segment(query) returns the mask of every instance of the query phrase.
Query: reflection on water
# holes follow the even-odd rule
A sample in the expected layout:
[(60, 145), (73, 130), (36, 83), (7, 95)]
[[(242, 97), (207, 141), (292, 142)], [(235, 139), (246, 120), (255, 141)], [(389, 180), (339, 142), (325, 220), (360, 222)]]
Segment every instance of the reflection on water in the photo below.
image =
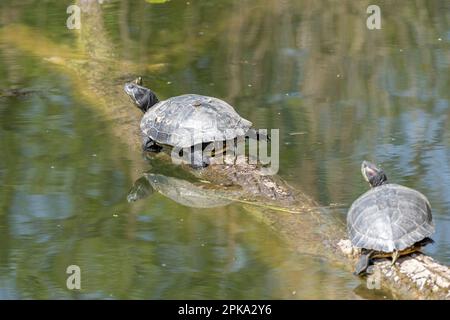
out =
[[(306, 191), (322, 204), (343, 203), (345, 208), (329, 212), (345, 216), (346, 208), (368, 188), (358, 172), (361, 159), (370, 159), (382, 164), (391, 181), (417, 189), (427, 195), (433, 207), (436, 226), (435, 244), (426, 251), (446, 264), (450, 263), (450, 135), (449, 130), (450, 4), (443, 1), (427, 1), (382, 3), (382, 30), (369, 31), (365, 26), (367, 1), (337, 3), (332, 1), (221, 1), (193, 2), (173, 1), (153, 6), (143, 1), (106, 1), (102, 6), (105, 26), (121, 60), (164, 66), (162, 71), (141, 70), (144, 79), (161, 98), (190, 92), (219, 97), (232, 104), (240, 114), (261, 128), (280, 128), (280, 175), (294, 185)], [(152, 186), (157, 192), (139, 202), (127, 203), (127, 194), (131, 185), (150, 165), (138, 155), (127, 153), (128, 148), (115, 140), (110, 132), (111, 124), (93, 111), (79, 93), (76, 81), (43, 61), (10, 45), (0, 33), (0, 238), (0, 298), (384, 298), (361, 287), (361, 282), (350, 274), (319, 259), (294, 253), (266, 226), (247, 214), (240, 204), (233, 203), (207, 208), (189, 205), (197, 194), (190, 179), (167, 173), (173, 170), (155, 166), (150, 170), (162, 184)], [(60, 1), (41, 2), (26, 0), (18, 4), (12, 1), (1, 1), (0, 27), (19, 22), (59, 44), (76, 48), (76, 33), (65, 28), (66, 4)], [(79, 264), (82, 271), (82, 292), (70, 292), (65, 288), (66, 266)], [(124, 70), (123, 79), (136, 77)]]

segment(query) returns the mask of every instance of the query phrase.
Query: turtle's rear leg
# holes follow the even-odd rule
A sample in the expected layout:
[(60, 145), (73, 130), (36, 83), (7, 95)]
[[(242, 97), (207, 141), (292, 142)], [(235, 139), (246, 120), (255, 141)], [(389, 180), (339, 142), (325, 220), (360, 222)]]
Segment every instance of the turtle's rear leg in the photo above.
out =
[(365, 274), (367, 269), (369, 266), (371, 261), (371, 257), (374, 253), (374, 251), (370, 251), (366, 252), (363, 252), (355, 267), (355, 271), (354, 274), (357, 275), (363, 275)]
[(162, 147), (157, 144), (156, 143), (156, 142), (149, 137), (147, 136), (143, 136), (142, 141), (142, 150), (145, 152), (160, 152), (162, 149)]

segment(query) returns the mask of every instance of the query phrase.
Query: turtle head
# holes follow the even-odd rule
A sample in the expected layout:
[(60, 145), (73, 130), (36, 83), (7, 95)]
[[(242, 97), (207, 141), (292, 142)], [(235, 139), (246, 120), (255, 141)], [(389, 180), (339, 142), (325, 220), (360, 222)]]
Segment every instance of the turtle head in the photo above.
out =
[(149, 89), (142, 86), (142, 81), (141, 76), (133, 82), (129, 82), (124, 85), (124, 90), (127, 94), (132, 100), (138, 108), (145, 112), (159, 101), (155, 94)]
[(368, 161), (363, 161), (362, 165), (361, 166), (361, 170), (362, 174), (366, 181), (370, 184), (372, 188), (379, 186), (387, 182), (387, 177), (383, 170), (375, 165), (375, 164)]

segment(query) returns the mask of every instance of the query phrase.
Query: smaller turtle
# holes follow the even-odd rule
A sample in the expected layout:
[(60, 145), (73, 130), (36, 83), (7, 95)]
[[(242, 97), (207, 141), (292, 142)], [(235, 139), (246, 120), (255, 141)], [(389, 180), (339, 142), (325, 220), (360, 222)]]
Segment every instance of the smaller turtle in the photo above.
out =
[(391, 257), (394, 265), (399, 256), (419, 251), (424, 246), (434, 241), (429, 238), (434, 232), (434, 225), (432, 220), (431, 207), (429, 201), (424, 195), (417, 191), (400, 185), (388, 183), (384, 171), (371, 162), (363, 161), (361, 168), (362, 175), (372, 188), (358, 198), (349, 209), (347, 216), (347, 230), (353, 246), (361, 249), (361, 256), (355, 268), (355, 274), (359, 275), (365, 273), (372, 259)]

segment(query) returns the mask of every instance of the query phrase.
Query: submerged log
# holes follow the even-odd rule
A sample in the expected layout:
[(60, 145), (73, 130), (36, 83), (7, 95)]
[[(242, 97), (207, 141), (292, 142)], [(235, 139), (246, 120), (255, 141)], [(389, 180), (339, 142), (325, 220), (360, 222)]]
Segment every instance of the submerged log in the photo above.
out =
[[(245, 162), (229, 165), (212, 165), (205, 169), (195, 170), (182, 164), (182, 168), (200, 180), (205, 180), (210, 183), (209, 188), (216, 188), (218, 196), (225, 197), (241, 203), (246, 210), (268, 225), (293, 248), (298, 252), (321, 257), (329, 263), (343, 268), (351, 272), (359, 254), (358, 250), (352, 247), (349, 240), (345, 240), (345, 225), (329, 210), (322, 208), (310, 197), (289, 185), (278, 176), (262, 176), (254, 165)], [(74, 90), (82, 97), (92, 102), (91, 107), (108, 119), (114, 121), (114, 132), (118, 139), (129, 146), (129, 151), (140, 155), (140, 145), (139, 122), (142, 115), (137, 109), (132, 107), (130, 101), (123, 92), (123, 84), (113, 80), (122, 78), (131, 71), (140, 70), (139, 66), (118, 61), (112, 61), (110, 53), (114, 51), (102, 27), (102, 19), (100, 6), (93, 1), (83, 17), (83, 25), (79, 37), (79, 51), (76, 55), (72, 48), (62, 47), (20, 25), (3, 27), (0, 34), (4, 41), (23, 51), (27, 51), (58, 66), (75, 80)], [(373, 283), (373, 287), (389, 291), (393, 297), (401, 299), (450, 299), (450, 269), (429, 257), (422, 254), (414, 254), (409, 256), (401, 257), (393, 267), (387, 259), (376, 260), (373, 275), (369, 276), (368, 283)], [(163, 152), (154, 157), (156, 161), (169, 162), (171, 157)], [(162, 64), (157, 64), (152, 68), (156, 70)], [(239, 192), (232, 188), (239, 186)]]

